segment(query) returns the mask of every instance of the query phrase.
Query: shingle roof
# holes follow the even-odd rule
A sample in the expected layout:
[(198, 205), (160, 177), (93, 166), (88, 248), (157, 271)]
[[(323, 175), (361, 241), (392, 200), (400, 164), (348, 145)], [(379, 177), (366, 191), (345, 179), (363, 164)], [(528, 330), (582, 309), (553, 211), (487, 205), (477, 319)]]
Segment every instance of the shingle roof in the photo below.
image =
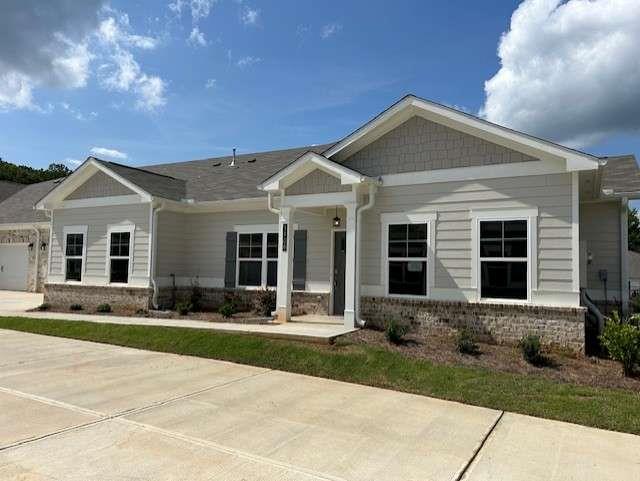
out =
[[(607, 196), (628, 197), (636, 197), (640, 196), (640, 171), (634, 155), (626, 155), (622, 156), (602, 157), (601, 159), (607, 162), (602, 168), (601, 191), (607, 193)], [(611, 191), (610, 195), (607, 191)]]
[(3, 180), (0, 180), (0, 202), (12, 195), (19, 190), (26, 186), (25, 185)]
[(44, 212), (35, 210), (34, 205), (38, 201), (56, 186), (59, 180), (51, 180), (34, 184), (26, 185), (11, 196), (0, 202), (0, 224), (6, 224), (38, 222), (47, 222), (48, 220)]

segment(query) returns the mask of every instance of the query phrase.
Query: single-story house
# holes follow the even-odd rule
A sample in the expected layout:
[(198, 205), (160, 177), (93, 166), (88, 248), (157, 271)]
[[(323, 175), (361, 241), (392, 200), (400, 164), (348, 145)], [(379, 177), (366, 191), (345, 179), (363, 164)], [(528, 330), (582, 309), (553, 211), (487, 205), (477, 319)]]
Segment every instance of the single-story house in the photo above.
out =
[[(248, 301), (261, 287), (277, 290), (276, 317), (284, 323), (301, 312), (340, 316), (346, 326), (397, 319), (424, 325), (468, 325), (502, 340), (516, 340), (528, 332), (537, 332), (545, 341), (571, 345), (583, 344), (585, 309), (581, 307), (581, 287), (595, 300), (616, 300), (626, 309), (628, 298), (626, 203), (640, 194), (640, 172), (633, 156), (597, 157), (519, 132), (409, 94), (337, 142), (285, 150), (138, 167), (129, 166), (90, 157), (64, 181), (26, 186), (0, 204), (0, 229), (15, 233), (3, 238), (0, 254), (14, 238), (27, 248), (31, 272), (37, 251), (46, 268), (36, 263), (38, 275), (46, 271), (46, 303), (68, 305), (74, 301), (87, 307), (106, 302), (139, 308), (164, 307), (197, 283), (205, 300), (215, 305), (231, 294)], [(33, 237), (19, 237), (46, 227), (49, 236), (32, 247)]]

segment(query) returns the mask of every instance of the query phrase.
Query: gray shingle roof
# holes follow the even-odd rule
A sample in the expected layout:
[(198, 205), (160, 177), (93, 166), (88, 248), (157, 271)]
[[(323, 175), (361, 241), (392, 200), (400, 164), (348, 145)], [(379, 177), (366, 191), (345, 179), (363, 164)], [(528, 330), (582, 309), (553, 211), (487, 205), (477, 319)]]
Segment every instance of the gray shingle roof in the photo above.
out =
[(43, 197), (56, 186), (59, 180), (53, 180), (27, 185), (0, 203), (0, 224), (6, 224), (38, 222), (45, 222), (49, 220), (42, 211), (36, 211), (34, 208), (35, 203)]
[(26, 186), (25, 185), (3, 180), (0, 180), (0, 202), (12, 195), (19, 190)]
[(629, 197), (640, 197), (640, 171), (634, 155), (626, 155), (622, 156), (602, 157), (607, 162), (603, 167), (601, 185), (601, 190), (605, 192), (608, 190), (612, 192), (606, 196)]

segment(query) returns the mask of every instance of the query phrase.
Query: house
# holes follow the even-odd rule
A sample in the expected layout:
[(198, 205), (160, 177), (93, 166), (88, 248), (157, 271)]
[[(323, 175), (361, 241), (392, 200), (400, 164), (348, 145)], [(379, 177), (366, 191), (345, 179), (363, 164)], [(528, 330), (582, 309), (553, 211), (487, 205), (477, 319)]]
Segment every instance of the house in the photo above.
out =
[(26, 187), (0, 204), (0, 219), (15, 235), (48, 226), (48, 237), (30, 250), (46, 244), (46, 303), (66, 305), (77, 301), (87, 307), (107, 302), (143, 309), (166, 305), (198, 283), (208, 304), (219, 304), (229, 292), (245, 303), (262, 287), (277, 289), (276, 316), (283, 323), (302, 312), (342, 316), (345, 325), (380, 324), (389, 319), (405, 319), (421, 325), (468, 325), (501, 341), (515, 341), (528, 332), (538, 332), (546, 342), (583, 346), (585, 309), (581, 307), (581, 287), (597, 300), (617, 300), (626, 309), (628, 298), (626, 203), (640, 194), (640, 174), (634, 156), (600, 158), (497, 125), (445, 106), (409, 94), (338, 142), (286, 150), (148, 166), (136, 168), (91, 157), (63, 182)]

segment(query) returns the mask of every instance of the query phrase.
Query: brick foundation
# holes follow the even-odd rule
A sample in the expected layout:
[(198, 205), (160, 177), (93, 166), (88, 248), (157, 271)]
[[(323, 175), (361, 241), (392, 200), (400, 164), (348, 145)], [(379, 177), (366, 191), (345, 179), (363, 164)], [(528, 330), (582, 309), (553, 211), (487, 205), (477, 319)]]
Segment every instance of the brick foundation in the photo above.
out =
[(583, 352), (585, 336), (584, 326), (585, 308), (560, 308), (554, 307), (435, 301), (430, 301), (376, 297), (361, 297), (361, 316), (373, 327), (383, 328), (387, 321), (394, 319), (400, 322), (405, 321), (418, 328), (455, 328), (468, 327), (481, 339), (502, 343), (516, 344), (526, 334), (538, 334), (543, 343), (548, 345), (552, 344), (568, 348), (575, 351)]
[(84, 310), (94, 310), (99, 304), (108, 303), (113, 307), (117, 307), (123, 309), (140, 310), (147, 310), (149, 307), (153, 289), (145, 288), (102, 286), (86, 286), (66, 284), (46, 284), (44, 290), (44, 302), (56, 308), (68, 309), (71, 304), (80, 304)]

